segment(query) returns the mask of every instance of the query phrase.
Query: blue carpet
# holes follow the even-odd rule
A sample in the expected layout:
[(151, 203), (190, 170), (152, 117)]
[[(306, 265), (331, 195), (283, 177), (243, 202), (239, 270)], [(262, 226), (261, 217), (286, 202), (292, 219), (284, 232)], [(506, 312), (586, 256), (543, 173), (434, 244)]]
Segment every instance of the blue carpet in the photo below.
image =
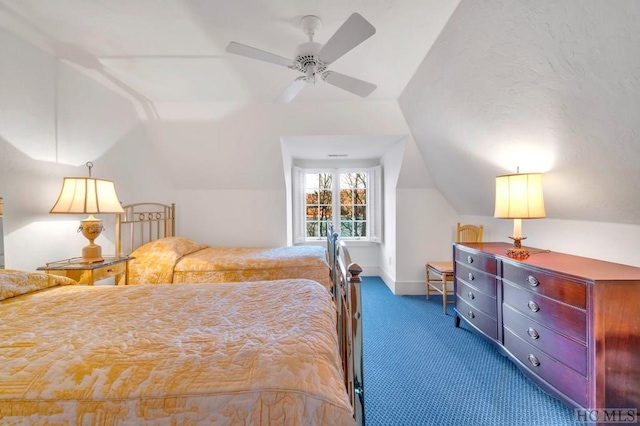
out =
[(442, 313), (442, 297), (433, 295), (429, 301), (423, 296), (394, 296), (379, 277), (364, 277), (362, 286), (363, 304), (365, 419), (368, 426), (475, 425), (569, 425), (574, 426), (582, 424), (574, 421), (574, 411), (539, 389), (524, 376), (513, 363), (499, 353), (494, 346), (464, 325), (454, 328), (454, 313), (451, 304), (447, 316)]

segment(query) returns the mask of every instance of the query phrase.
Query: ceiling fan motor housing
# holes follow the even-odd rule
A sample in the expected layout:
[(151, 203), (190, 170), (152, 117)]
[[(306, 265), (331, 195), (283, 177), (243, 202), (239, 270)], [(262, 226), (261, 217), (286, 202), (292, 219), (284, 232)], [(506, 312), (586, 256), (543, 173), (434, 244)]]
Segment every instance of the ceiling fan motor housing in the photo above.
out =
[(297, 49), (293, 66), (290, 68), (300, 71), (306, 75), (307, 81), (314, 82), (317, 75), (321, 75), (327, 69), (327, 65), (322, 61), (316, 55), (322, 46), (321, 44), (313, 42), (302, 43)]

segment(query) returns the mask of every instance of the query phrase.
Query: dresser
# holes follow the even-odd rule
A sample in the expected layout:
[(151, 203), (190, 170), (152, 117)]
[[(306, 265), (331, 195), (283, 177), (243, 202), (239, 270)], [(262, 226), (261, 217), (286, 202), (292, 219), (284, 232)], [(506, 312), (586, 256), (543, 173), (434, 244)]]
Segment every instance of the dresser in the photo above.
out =
[(572, 407), (590, 410), (617, 408), (640, 408), (640, 268), (576, 256), (530, 248), (531, 256), (523, 262), (508, 258), (505, 253), (511, 245), (507, 243), (465, 243), (454, 245), (454, 280), (456, 327), (463, 320), (480, 334), (490, 340), (541, 388)]

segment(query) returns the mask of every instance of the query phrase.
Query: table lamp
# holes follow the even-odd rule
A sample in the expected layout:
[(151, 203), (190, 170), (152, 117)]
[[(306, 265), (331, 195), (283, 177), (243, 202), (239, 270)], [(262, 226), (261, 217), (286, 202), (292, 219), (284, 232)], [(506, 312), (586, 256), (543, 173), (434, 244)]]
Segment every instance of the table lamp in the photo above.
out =
[(495, 210), (494, 217), (501, 218), (514, 219), (513, 236), (509, 237), (514, 240), (514, 246), (507, 250), (507, 257), (522, 260), (529, 257), (529, 251), (521, 247), (521, 241), (527, 238), (522, 236), (521, 227), (521, 219), (545, 218), (546, 215), (544, 205), (542, 183), (542, 173), (517, 173), (496, 177)]
[(91, 178), (91, 169), (94, 163), (88, 162), (86, 164), (89, 170), (89, 177), (64, 177), (63, 185), (57, 200), (49, 213), (56, 214), (89, 214), (88, 218), (82, 220), (77, 232), (81, 232), (89, 240), (89, 244), (83, 248), (80, 263), (92, 263), (104, 261), (101, 247), (93, 242), (104, 229), (101, 219), (94, 218), (93, 214), (104, 213), (120, 213), (124, 212), (116, 194), (114, 181)]

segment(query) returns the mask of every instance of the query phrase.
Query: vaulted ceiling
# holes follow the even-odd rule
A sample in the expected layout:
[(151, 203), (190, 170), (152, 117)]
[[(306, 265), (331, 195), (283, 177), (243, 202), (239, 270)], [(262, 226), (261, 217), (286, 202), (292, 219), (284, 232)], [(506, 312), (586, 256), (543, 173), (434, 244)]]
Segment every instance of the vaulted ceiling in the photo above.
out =
[[(136, 97), (152, 102), (200, 102), (273, 101), (301, 73), (287, 68), (227, 53), (225, 49), (232, 40), (287, 58), (293, 58), (298, 45), (308, 41), (300, 26), (301, 17), (314, 14), (323, 22), (314, 39), (318, 43), (324, 44), (355, 10), (376, 27), (376, 34), (332, 64), (332, 70), (378, 85), (368, 100), (396, 100), (423, 59), (457, 5), (457, 0), (384, 0), (380, 1), (304, 0), (261, 1), (257, 0), (134, 0), (130, 1), (40, 0), (1, 0), (0, 7), (6, 26), (68, 62), (99, 71), (105, 78)], [(353, 94), (321, 82), (305, 89), (299, 96), (299, 101), (317, 101), (354, 100)]]

